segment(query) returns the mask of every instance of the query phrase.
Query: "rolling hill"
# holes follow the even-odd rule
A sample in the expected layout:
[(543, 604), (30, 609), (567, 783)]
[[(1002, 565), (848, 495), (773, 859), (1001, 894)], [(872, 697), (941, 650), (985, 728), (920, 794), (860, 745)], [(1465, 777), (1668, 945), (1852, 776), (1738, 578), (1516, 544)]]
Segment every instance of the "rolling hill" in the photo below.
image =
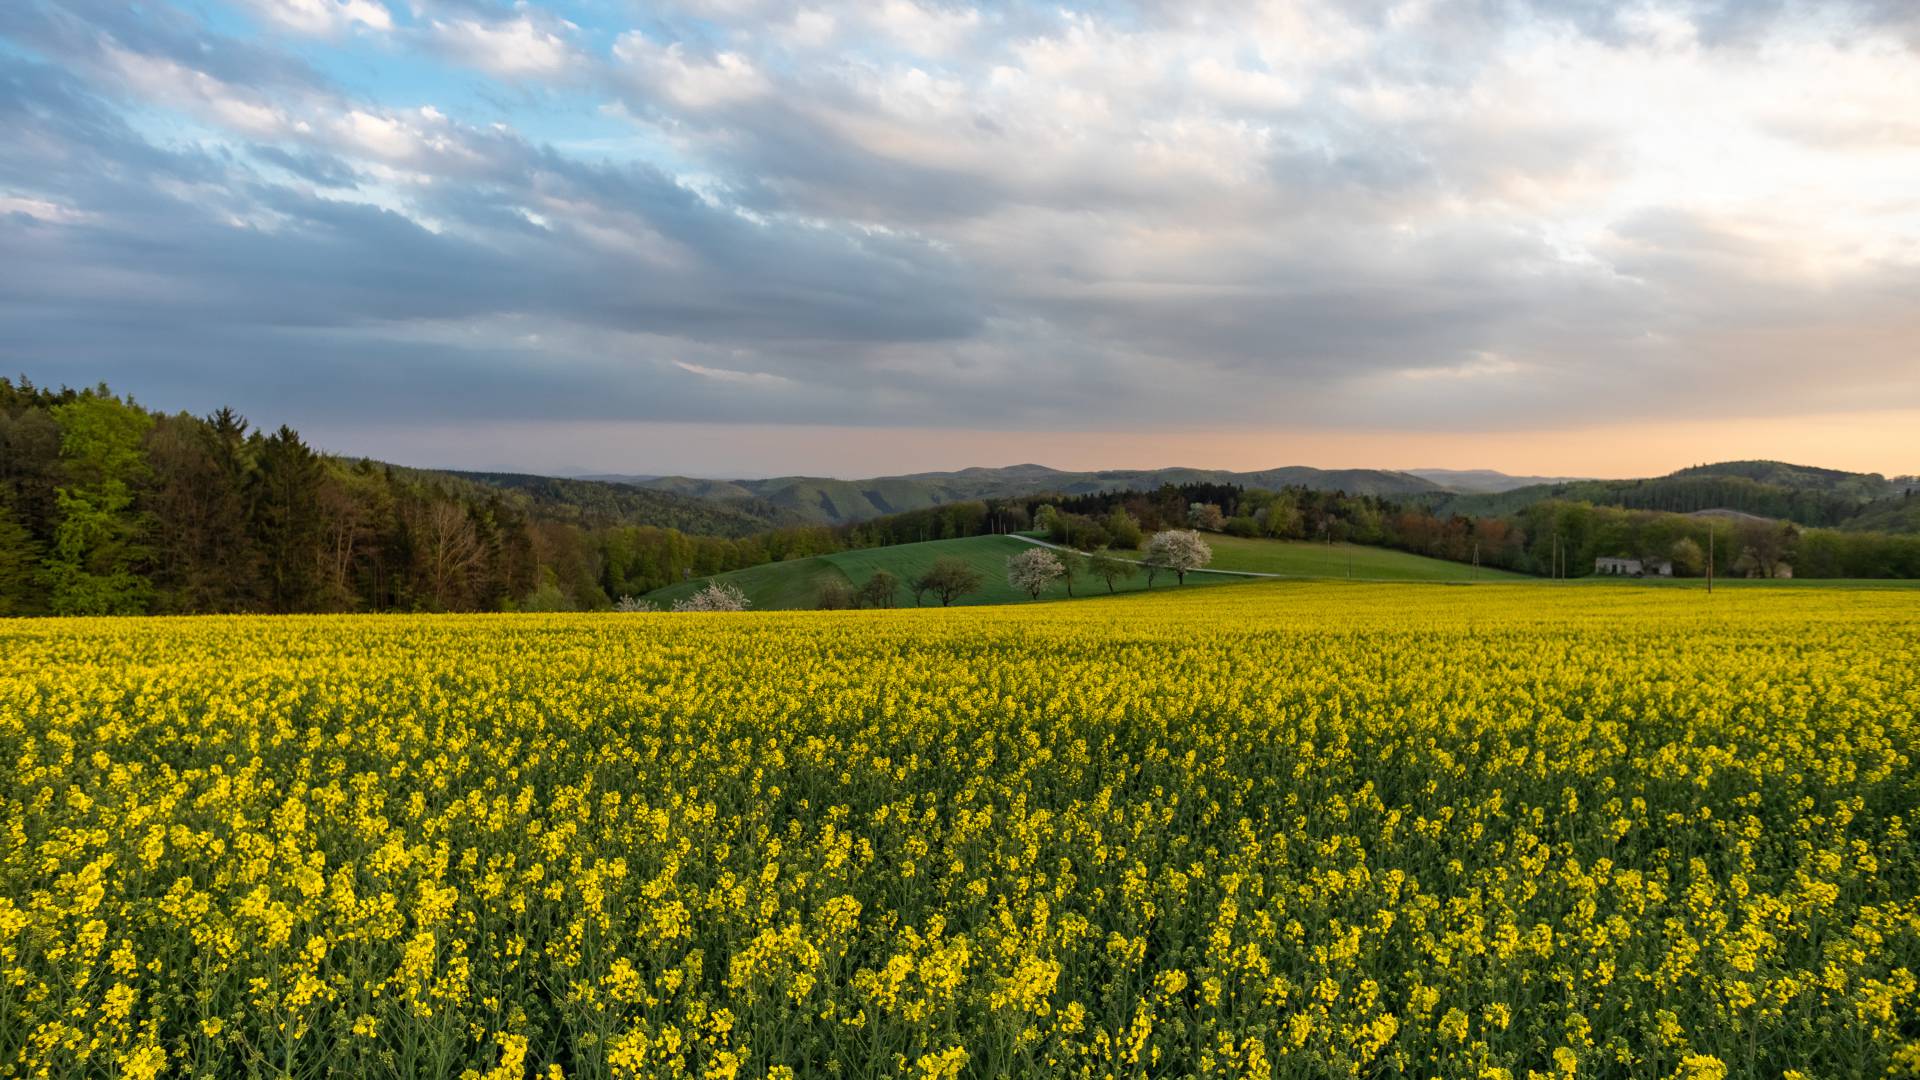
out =
[[(739, 587), (759, 610), (815, 608), (823, 582), (837, 581), (856, 586), (883, 569), (904, 581), (924, 571), (937, 557), (959, 557), (981, 572), (986, 582), (981, 590), (956, 603), (968, 605), (1026, 602), (1028, 597), (1005, 584), (1005, 562), (1009, 556), (1031, 548), (1029, 542), (1010, 536), (986, 536), (862, 549), (754, 567), (670, 586), (648, 594), (647, 598), (665, 607), (703, 587), (708, 580), (722, 580)], [(1466, 565), (1382, 548), (1357, 545), (1237, 538), (1211, 533), (1205, 538), (1215, 553), (1208, 570), (1188, 575), (1186, 587), (1258, 580), (1251, 575), (1408, 582), (1526, 581), (1526, 575)], [(1107, 595), (1107, 584), (1097, 579), (1081, 579), (1073, 589), (1078, 597)], [(1143, 575), (1115, 582), (1115, 592), (1141, 591), (1147, 587)], [(1176, 587), (1164, 573), (1152, 586), (1156, 591)], [(1069, 594), (1057, 585), (1042, 598), (1063, 599)], [(911, 606), (911, 597), (902, 589), (899, 601)]]
[(1496, 492), (1413, 495), (1408, 500), (1442, 514), (1454, 513), (1474, 517), (1514, 513), (1534, 503), (1550, 499), (1587, 502), (1597, 505), (1678, 513), (1725, 511), (1791, 521), (1804, 526), (1858, 530), (1910, 532), (1920, 528), (1920, 513), (1913, 509), (1920, 487), (1912, 478), (1889, 479), (1879, 474), (1849, 472), (1769, 461), (1732, 461), (1683, 469), (1662, 477), (1613, 480), (1581, 480), (1532, 485)]
[[(1027, 602), (1029, 597), (1006, 583), (1006, 558), (1033, 546), (1014, 537), (994, 535), (862, 549), (763, 565), (670, 586), (649, 593), (646, 598), (664, 607), (702, 588), (708, 580), (726, 581), (746, 593), (755, 611), (816, 608), (822, 584), (831, 580), (859, 586), (880, 569), (894, 574), (903, 583), (895, 603), (911, 607), (914, 603), (903, 582), (922, 573), (939, 557), (955, 557), (967, 562), (983, 575), (983, 588), (956, 601), (955, 606)], [(1219, 574), (1191, 574), (1186, 587), (1252, 580)], [(1073, 586), (1078, 596), (1106, 595), (1105, 582), (1085, 578)], [(1139, 592), (1146, 587), (1143, 577), (1115, 582), (1115, 592)], [(1064, 587), (1057, 585), (1041, 598), (1062, 599), (1068, 596)], [(1163, 574), (1153, 585), (1155, 591), (1177, 587)], [(930, 596), (924, 603), (938, 606)]]
[(594, 524), (652, 524), (698, 534), (734, 537), (788, 525), (841, 525), (966, 500), (1078, 494), (1116, 490), (1153, 490), (1164, 484), (1231, 483), (1258, 490), (1294, 486), (1377, 495), (1440, 513), (1474, 517), (1512, 514), (1538, 501), (1556, 499), (1632, 509), (1685, 513), (1720, 511), (1793, 521), (1804, 526), (1896, 533), (1920, 532), (1920, 479), (1843, 471), (1771, 461), (1732, 461), (1686, 468), (1661, 477), (1632, 479), (1549, 479), (1507, 476), (1490, 470), (1327, 470), (1293, 467), (1244, 472), (1182, 468), (1070, 472), (1033, 464), (845, 480), (797, 476), (755, 480), (722, 480), (675, 477), (558, 478), (514, 473), (431, 471), (435, 475), (508, 491), (548, 518)]
[(1470, 565), (1379, 547), (1355, 544), (1244, 538), (1210, 534), (1205, 538), (1214, 553), (1211, 569), (1318, 578), (1347, 578), (1372, 581), (1430, 581), (1437, 582), (1538, 580), (1525, 575), (1487, 567), (1476, 569)]
[(1585, 478), (1569, 477), (1519, 476), (1486, 469), (1450, 469), (1422, 468), (1402, 470), (1408, 474), (1428, 480), (1451, 491), (1462, 493), (1497, 493), (1525, 487), (1573, 482)]
[(781, 526), (809, 523), (756, 497), (725, 501), (666, 490), (655, 490), (624, 483), (512, 473), (409, 469), (403, 471), (422, 476), (444, 477), (452, 482), (502, 490), (544, 518), (584, 525), (651, 525), (692, 534), (738, 538)]
[(797, 476), (755, 480), (719, 480), (682, 477), (599, 477), (644, 489), (732, 504), (762, 506), (755, 513), (779, 512), (817, 524), (843, 524), (957, 501), (1054, 493), (1069, 495), (1115, 490), (1154, 490), (1163, 485), (1199, 482), (1238, 484), (1248, 488), (1275, 489), (1288, 486), (1388, 496), (1444, 493), (1442, 486), (1408, 473), (1368, 469), (1324, 470), (1305, 467), (1285, 467), (1247, 472), (1184, 468), (1074, 472), (1027, 464), (1000, 468), (977, 468), (850, 480)]

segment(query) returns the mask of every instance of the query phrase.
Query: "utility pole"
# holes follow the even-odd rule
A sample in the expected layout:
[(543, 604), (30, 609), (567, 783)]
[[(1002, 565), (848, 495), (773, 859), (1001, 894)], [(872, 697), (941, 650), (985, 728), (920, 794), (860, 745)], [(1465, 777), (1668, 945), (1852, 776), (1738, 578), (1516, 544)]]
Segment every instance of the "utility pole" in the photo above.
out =
[(1478, 580), (1479, 559), (1478, 554), (1478, 542), (1476, 538), (1473, 544), (1472, 564), (1473, 570), (1472, 576), (1474, 581)]
[(1714, 563), (1713, 559), (1714, 539), (1714, 528), (1713, 521), (1709, 517), (1709, 543), (1707, 551), (1707, 591), (1708, 595), (1712, 594)]

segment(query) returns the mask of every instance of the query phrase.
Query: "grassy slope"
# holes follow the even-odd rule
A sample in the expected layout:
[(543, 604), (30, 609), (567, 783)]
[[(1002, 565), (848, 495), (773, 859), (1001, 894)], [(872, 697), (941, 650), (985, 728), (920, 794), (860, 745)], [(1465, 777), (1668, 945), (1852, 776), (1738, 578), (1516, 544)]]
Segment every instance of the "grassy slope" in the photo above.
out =
[[(1345, 578), (1350, 574), (1356, 580), (1442, 581), (1469, 581), (1477, 578), (1472, 566), (1378, 547), (1335, 543), (1330, 550), (1325, 543), (1240, 538), (1211, 534), (1204, 537), (1215, 553), (1210, 568), (1311, 577)], [(1508, 581), (1533, 580), (1527, 576), (1482, 566), (1477, 575), (1478, 581)]]
[[(983, 588), (956, 601), (956, 606), (1026, 602), (1027, 594), (1011, 589), (1006, 582), (1006, 558), (1032, 546), (1005, 536), (986, 536), (865, 549), (749, 568), (716, 577), (741, 587), (758, 610), (813, 608), (816, 604), (821, 581), (836, 578), (858, 585), (882, 568), (903, 581), (897, 603), (913, 606), (903, 582), (923, 572), (937, 557), (948, 556), (965, 560), (984, 576)], [(664, 607), (704, 586), (703, 579), (658, 589), (647, 597)], [(1082, 579), (1073, 586), (1077, 596), (1106, 595), (1106, 584), (1096, 579)], [(1222, 575), (1190, 575), (1188, 586), (1226, 583), (1241, 580)], [(1115, 582), (1115, 592), (1136, 592), (1145, 588), (1144, 577)], [(1066, 588), (1057, 586), (1042, 595), (1042, 599), (1064, 599)], [(1156, 580), (1154, 591), (1175, 587), (1165, 575)], [(927, 604), (938, 604), (929, 596)]]
[[(881, 569), (904, 581), (924, 571), (937, 557), (948, 556), (963, 559), (983, 574), (983, 588), (955, 602), (959, 605), (1004, 604), (1029, 599), (1006, 584), (1005, 559), (1031, 546), (1011, 537), (987, 536), (864, 549), (755, 567), (716, 576), (741, 588), (758, 610), (813, 608), (823, 581), (840, 580), (856, 586)], [(1472, 567), (1381, 548), (1336, 544), (1330, 554), (1324, 544), (1207, 536), (1215, 554), (1211, 568), (1306, 577), (1347, 577), (1350, 554), (1353, 579), (1373, 581), (1473, 581)], [(659, 589), (648, 596), (664, 607), (704, 586), (704, 578)], [(1188, 586), (1231, 583), (1245, 580), (1225, 574), (1195, 574), (1188, 577)], [(1105, 582), (1085, 578), (1074, 585), (1077, 596), (1107, 595)], [(1532, 580), (1524, 576), (1483, 567), (1478, 573), (1481, 581)], [(1116, 592), (1138, 592), (1146, 587), (1143, 575), (1115, 583)], [(1068, 594), (1058, 585), (1042, 599), (1063, 599)], [(1173, 587), (1165, 574), (1156, 581), (1155, 590)], [(898, 602), (910, 606), (912, 598), (902, 589)]]

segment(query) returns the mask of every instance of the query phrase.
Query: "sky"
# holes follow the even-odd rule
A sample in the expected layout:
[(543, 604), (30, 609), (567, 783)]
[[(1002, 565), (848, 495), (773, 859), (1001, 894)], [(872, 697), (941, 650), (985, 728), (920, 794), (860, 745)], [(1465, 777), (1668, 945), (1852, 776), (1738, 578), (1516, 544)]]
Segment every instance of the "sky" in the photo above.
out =
[(721, 0), (4, 0), (0, 14), (0, 365), (44, 383), (109, 384), (156, 408), (204, 413), (226, 403), (332, 450), (416, 464), (554, 472), (867, 475), (1036, 461), (1061, 467), (1484, 467), (1525, 474), (1631, 476), (1727, 458), (1766, 457), (1891, 474), (1920, 472), (1920, 5), (1907, 0), (1394, 0), (1052, 4)]

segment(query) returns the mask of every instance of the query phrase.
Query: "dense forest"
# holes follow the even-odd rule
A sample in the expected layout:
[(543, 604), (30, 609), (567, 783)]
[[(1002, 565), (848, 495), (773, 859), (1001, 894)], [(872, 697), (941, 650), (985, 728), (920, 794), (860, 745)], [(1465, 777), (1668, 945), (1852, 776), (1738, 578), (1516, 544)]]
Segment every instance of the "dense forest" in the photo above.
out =
[[(1671, 559), (1682, 574), (1702, 570), (1709, 545), (1721, 573), (1815, 577), (1920, 577), (1920, 536), (1822, 529), (1750, 517), (1729, 521), (1668, 511), (1746, 492), (1739, 485), (1780, 486), (1744, 476), (1682, 476), (1656, 490), (1687, 493), (1678, 504), (1636, 509), (1549, 496), (1478, 516), (1385, 497), (1291, 487), (1269, 491), (1212, 481), (1082, 494), (967, 500), (836, 526), (796, 524), (777, 507), (737, 500), (724, 503), (612, 483), (518, 475), (432, 472), (318, 453), (288, 426), (262, 431), (228, 408), (203, 416), (155, 413), (105, 387), (53, 390), (0, 378), (0, 615), (246, 612), (575, 610), (601, 608), (687, 578), (840, 550), (1040, 528), (1072, 546), (1132, 548), (1158, 529), (1196, 527), (1244, 536), (1358, 542), (1537, 574), (1588, 572), (1601, 554)], [(1859, 505), (1862, 491), (1814, 493)], [(1822, 503), (1806, 500), (1797, 510), (1817, 519)]]
[[(0, 614), (534, 610), (592, 608), (687, 577), (829, 550), (840, 542), (823, 527), (768, 529), (738, 508), (718, 507), (680, 496), (571, 481), (525, 487), (318, 454), (293, 429), (258, 430), (229, 409), (201, 417), (151, 412), (105, 388), (51, 390), (0, 378)], [(673, 524), (733, 535), (695, 535)]]

